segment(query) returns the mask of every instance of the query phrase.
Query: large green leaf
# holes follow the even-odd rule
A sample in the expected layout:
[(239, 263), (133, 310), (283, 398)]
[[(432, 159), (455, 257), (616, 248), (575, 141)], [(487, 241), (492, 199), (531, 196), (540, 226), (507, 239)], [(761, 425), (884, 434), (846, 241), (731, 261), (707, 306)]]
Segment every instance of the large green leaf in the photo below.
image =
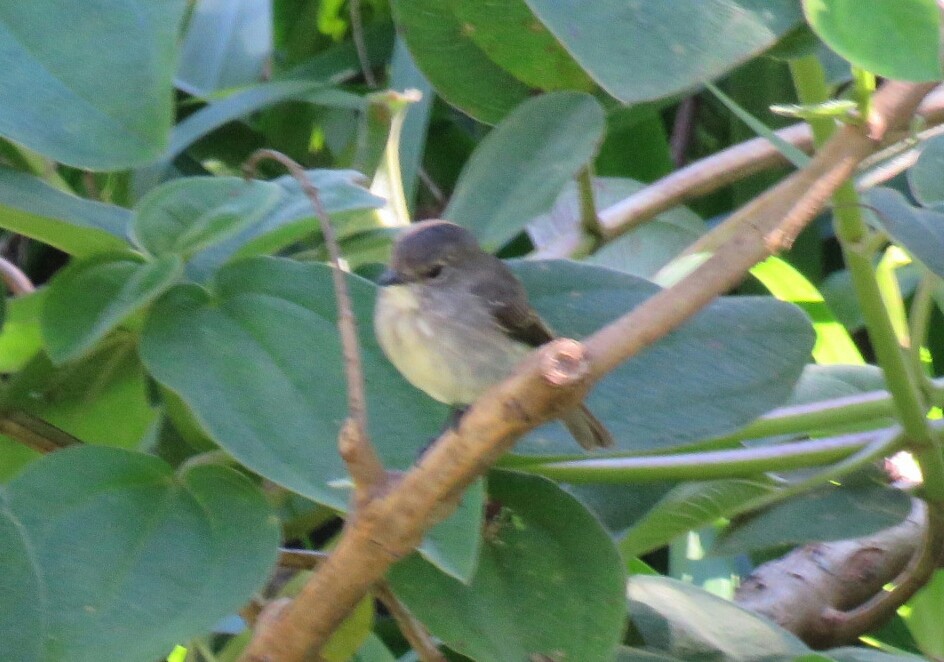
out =
[(120, 249), (128, 246), (125, 237), (131, 214), (126, 209), (72, 196), (49, 186), (41, 180), (25, 173), (0, 167), (0, 227), (43, 242), (70, 254), (83, 256), (102, 251)]
[(279, 186), (273, 183), (255, 180), (248, 181), (233, 177), (193, 177), (171, 181), (149, 192), (136, 206), (133, 224), (133, 234), (136, 242), (153, 255), (182, 254), (188, 255), (223, 241), (255, 223), (274, 208), (283, 192)]
[(664, 577), (635, 575), (630, 579), (627, 590), (631, 621), (644, 640), (647, 648), (670, 654), (686, 660), (714, 659), (747, 662), (758, 662), (781, 659), (788, 660), (811, 652), (799, 639), (789, 632), (753, 613), (688, 583)]
[[(675, 332), (607, 375), (590, 393), (588, 405), (613, 433), (618, 449), (637, 450), (679, 446), (698, 439), (731, 431), (786, 400), (809, 357), (814, 335), (808, 319), (795, 306), (767, 298), (740, 297), (720, 299)], [(524, 261), (513, 264), (539, 313), (559, 334), (579, 338), (590, 334), (654, 294), (659, 289), (648, 281), (607, 269), (566, 261)], [(574, 444), (561, 425), (540, 427), (516, 447), (516, 451), (529, 454), (574, 453)]]
[(911, 500), (907, 493), (878, 484), (858, 485), (828, 486), (773, 506), (761, 512), (736, 522), (726, 529), (715, 548), (716, 553), (726, 554), (815, 541), (841, 540), (861, 537), (898, 524), (907, 517), (911, 509)]
[(530, 219), (550, 209), (566, 182), (592, 159), (602, 139), (605, 123), (604, 110), (593, 97), (583, 93), (557, 92), (540, 96), (520, 105), (481, 142), (465, 166), (443, 216), (472, 230), (487, 251), (497, 250), (521, 231)]
[(494, 0), (487, 2), (480, 0), (458, 0), (451, 3), (452, 10), (473, 42), (494, 62), (519, 80), (532, 87), (548, 91), (553, 90), (576, 89), (589, 91), (593, 85), (589, 78), (556, 39), (537, 19), (523, 0)]
[(34, 0), (28, 3), (3, 3), (0, 13), (0, 93), (4, 100), (0, 113), (0, 133), (60, 162), (87, 169), (119, 169), (147, 163), (157, 158), (166, 146), (173, 119), (172, 83), (179, 23), (186, 5), (185, 0), (99, 0), (68, 4), (53, 0)]
[(418, 66), (443, 99), (479, 121), (495, 124), (508, 112), (531, 95), (532, 90), (498, 65), (477, 45), (453, 8), (452, 4), (434, 0), (394, 0), (392, 4), (398, 29), (402, 35)]
[(188, 23), (186, 34), (180, 47), (180, 58), (175, 81), (178, 87), (198, 96), (204, 96), (217, 90), (252, 83), (262, 77), (272, 50), (272, 4), (270, 0), (202, 0), (196, 3)]
[(85, 260), (75, 262), (56, 274), (47, 292), (41, 318), (44, 339), (51, 358), (59, 363), (71, 360), (85, 352), (128, 317), (148, 304), (172, 285), (182, 274), (183, 268), (179, 257), (171, 255), (152, 261), (146, 261), (132, 252), (116, 254), (100, 254)]
[(621, 561), (608, 535), (580, 503), (546, 479), (496, 471), (489, 477), (489, 495), (501, 508), (488, 524), (477, 572), (468, 586), (440, 573), (414, 555), (395, 565), (389, 577), (396, 593), (433, 634), (464, 655), (480, 661), (533, 659), (539, 655), (587, 662), (611, 660), (625, 624), (624, 577)]
[(879, 75), (899, 79), (919, 81), (936, 80), (942, 77), (939, 37), (940, 14), (938, 4), (933, 0), (897, 0), (893, 2), (862, 2), (858, 0), (803, 0), (803, 9), (809, 23), (820, 38), (831, 48), (855, 65)]
[[(314, 500), (343, 511), (348, 507), (350, 481), (336, 448), (338, 430), (347, 413), (346, 390), (336, 326), (336, 310), (330, 269), (323, 264), (303, 264), (278, 258), (253, 258), (232, 263), (219, 271), (209, 291), (193, 285), (176, 286), (151, 308), (142, 333), (140, 355), (155, 378), (181, 397), (210, 437), (246, 466), (269, 479)], [(369, 329), (372, 316), (374, 286), (352, 275), (349, 280), (363, 357), (371, 436), (389, 467), (407, 468), (446, 418), (445, 408), (409, 386), (387, 361)], [(482, 491), (467, 493), (456, 519), (442, 523), (425, 551), (442, 568), (461, 577), (470, 575), (474, 565)]]
[(802, 18), (795, 0), (676, 0), (672, 2), (626, 2), (622, 0), (605, 0), (590, 7), (578, 0), (525, 0), (538, 18), (557, 38), (591, 77), (613, 96), (628, 104), (670, 96), (716, 78), (770, 46), (800, 22)]
[(4, 559), (4, 591), (0, 592), (0, 653), (2, 659), (79, 661), (159, 659), (177, 643), (209, 630), (217, 620), (239, 608), (265, 580), (276, 560), (279, 526), (261, 492), (235, 470), (203, 465), (176, 477), (170, 467), (157, 458), (115, 449), (79, 447), (51, 454), (34, 463), (0, 491), (0, 554)]
[(878, 187), (868, 192), (867, 199), (879, 221), (892, 238), (937, 275), (944, 277), (944, 213), (932, 210), (913, 207), (901, 193), (890, 188)]

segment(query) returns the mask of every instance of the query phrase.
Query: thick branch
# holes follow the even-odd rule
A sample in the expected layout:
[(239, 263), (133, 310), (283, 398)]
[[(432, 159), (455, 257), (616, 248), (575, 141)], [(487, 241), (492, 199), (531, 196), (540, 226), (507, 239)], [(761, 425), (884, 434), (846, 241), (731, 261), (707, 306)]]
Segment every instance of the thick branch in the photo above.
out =
[[(814, 647), (825, 648), (848, 644), (885, 621), (924, 584), (937, 565), (941, 553), (942, 537), (940, 514), (926, 517), (927, 507), (923, 501), (914, 498), (911, 516), (899, 525), (860, 539), (806, 545), (779, 559), (760, 566), (738, 588), (735, 599), (739, 605), (770, 618)], [(897, 585), (888, 593), (882, 589), (888, 582)]]
[(852, 173), (857, 163), (877, 146), (876, 127), (897, 125), (907, 120), (930, 86), (889, 82), (875, 97), (876, 118), (870, 124), (871, 137), (858, 127), (845, 127), (808, 166), (734, 215), (733, 230), (713, 256), (695, 272), (590, 337), (583, 346), (573, 341), (559, 340), (542, 347), (520, 365), (511, 377), (489, 390), (466, 412), (457, 430), (447, 432), (421, 457), (416, 466), (361, 508), (348, 521), (336, 547), (293, 602), (270, 626), (258, 630), (243, 659), (254, 661), (302, 662), (308, 653), (319, 649), (349, 612), (395, 561), (407, 554), (421, 541), (424, 531), (441, 518), (447, 505), (524, 433), (580, 402), (590, 384), (682, 323), (716, 297), (738, 283), (752, 265), (787, 243), (786, 239), (811, 220), (832, 193)]

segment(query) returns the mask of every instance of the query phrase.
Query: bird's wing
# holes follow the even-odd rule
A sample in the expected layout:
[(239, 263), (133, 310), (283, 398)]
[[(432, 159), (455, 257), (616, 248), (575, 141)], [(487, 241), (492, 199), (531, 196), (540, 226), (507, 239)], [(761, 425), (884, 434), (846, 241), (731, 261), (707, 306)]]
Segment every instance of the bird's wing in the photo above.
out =
[(489, 277), (483, 278), (472, 287), (472, 292), (481, 298), (486, 304), (494, 320), (508, 336), (519, 342), (535, 347), (545, 344), (554, 338), (553, 333), (540, 318), (529, 303), (525, 289), (520, 282), (500, 260), (495, 259), (495, 263), (488, 272)]

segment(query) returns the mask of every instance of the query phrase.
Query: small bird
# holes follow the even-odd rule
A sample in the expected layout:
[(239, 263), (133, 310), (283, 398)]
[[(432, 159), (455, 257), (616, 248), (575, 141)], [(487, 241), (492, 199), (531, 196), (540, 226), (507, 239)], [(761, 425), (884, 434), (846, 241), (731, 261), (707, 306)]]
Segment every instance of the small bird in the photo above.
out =
[[(410, 383), (433, 398), (452, 407), (456, 417), (486, 389), (510, 375), (517, 363), (535, 348), (552, 340), (553, 334), (530, 305), (523, 285), (501, 260), (483, 251), (469, 231), (449, 221), (429, 220), (414, 224), (401, 234), (393, 248), (390, 266), (381, 277), (374, 318), (375, 333), (386, 356)], [(613, 437), (582, 403), (560, 419), (585, 450), (612, 447)]]

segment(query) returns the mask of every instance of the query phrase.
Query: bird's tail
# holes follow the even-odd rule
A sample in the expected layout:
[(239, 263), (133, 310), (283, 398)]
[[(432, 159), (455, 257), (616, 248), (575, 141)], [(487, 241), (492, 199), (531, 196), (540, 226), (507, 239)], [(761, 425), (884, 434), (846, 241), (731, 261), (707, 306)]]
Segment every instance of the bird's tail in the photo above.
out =
[(593, 450), (612, 447), (614, 443), (612, 436), (602, 423), (593, 415), (582, 402), (579, 406), (568, 412), (561, 419), (577, 442), (584, 448), (588, 450)]

